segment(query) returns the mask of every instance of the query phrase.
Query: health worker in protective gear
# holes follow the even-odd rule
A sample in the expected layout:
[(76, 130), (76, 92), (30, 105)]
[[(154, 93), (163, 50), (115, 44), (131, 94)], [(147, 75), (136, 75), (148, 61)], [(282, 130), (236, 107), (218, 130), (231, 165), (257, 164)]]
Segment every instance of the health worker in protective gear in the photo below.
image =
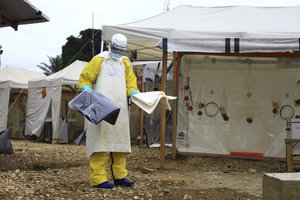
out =
[[(87, 153), (90, 157), (90, 182), (91, 186), (99, 188), (106, 188), (110, 189), (114, 187), (114, 185), (129, 186), (133, 186), (134, 182), (127, 179), (126, 160), (126, 155), (131, 152), (129, 125), (129, 119), (127, 97), (141, 92), (137, 89), (136, 77), (131, 67), (131, 63), (128, 57), (122, 55), (127, 46), (127, 38), (121, 34), (114, 34), (111, 39), (111, 43), (108, 50), (101, 53), (92, 58), (82, 71), (79, 80), (79, 87), (83, 90), (94, 90), (99, 92), (110, 99), (120, 107), (120, 112), (115, 125), (112, 125), (104, 121), (97, 125), (89, 123), (86, 134), (86, 139)], [(111, 159), (111, 166), (110, 166), (113, 179), (113, 183), (109, 182), (107, 178), (106, 168), (109, 158)]]

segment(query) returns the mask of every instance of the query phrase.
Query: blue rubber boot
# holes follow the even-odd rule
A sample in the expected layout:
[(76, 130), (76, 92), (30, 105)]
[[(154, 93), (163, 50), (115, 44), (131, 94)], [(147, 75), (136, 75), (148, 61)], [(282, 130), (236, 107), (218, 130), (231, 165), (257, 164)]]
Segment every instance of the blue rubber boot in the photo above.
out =
[(107, 181), (105, 182), (104, 182), (98, 185), (94, 186), (96, 188), (111, 189), (114, 187), (114, 184), (111, 183)]
[(129, 179), (124, 178), (122, 179), (114, 179), (114, 184), (117, 185), (121, 186), (132, 187), (135, 183), (132, 181), (127, 180)]

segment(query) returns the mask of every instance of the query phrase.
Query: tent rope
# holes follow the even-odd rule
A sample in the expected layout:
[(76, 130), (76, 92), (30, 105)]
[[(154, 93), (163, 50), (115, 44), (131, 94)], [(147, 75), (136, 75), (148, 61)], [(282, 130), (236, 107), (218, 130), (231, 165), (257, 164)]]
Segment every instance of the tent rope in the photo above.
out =
[[(8, 110), (7, 117), (10, 112), (12, 108), (15, 104), (22, 93), (23, 93), (24, 89), (22, 89), (19, 93), (15, 100), (14, 101), (11, 105)], [(14, 126), (11, 127), (13, 128), (17, 131), (22, 131), (22, 129), (20, 129)]]
[[(95, 36), (92, 36), (78, 51), (77, 52), (70, 60), (66, 65), (66, 66), (70, 65), (77, 56), (83, 49), (84, 48), (90, 43), (92, 39), (94, 39)], [(94, 34), (96, 35), (100, 30), (100, 29)], [(56, 77), (60, 74), (56, 74), (55, 78), (58, 78)]]
[(23, 93), (24, 89), (22, 89), (19, 93), (18, 95), (12, 104), (9, 108), (8, 113), (10, 112), (12, 108), (15, 104), (22, 93)]
[(85, 45), (83, 45), (80, 49), (70, 60), (67, 64), (66, 66), (67, 66), (73, 62), (73, 61), (76, 57), (83, 49), (84, 48), (90, 43), (101, 29), (98, 30), (98, 32), (97, 30), (95, 34), (94, 32), (94, 36), (93, 36), (87, 41)]

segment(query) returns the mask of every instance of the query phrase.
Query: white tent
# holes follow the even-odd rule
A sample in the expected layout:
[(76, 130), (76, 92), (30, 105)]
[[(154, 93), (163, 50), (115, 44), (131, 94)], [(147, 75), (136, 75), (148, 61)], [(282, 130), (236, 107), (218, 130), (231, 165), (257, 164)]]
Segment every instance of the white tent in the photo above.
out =
[(45, 75), (44, 74), (40, 72), (36, 72), (14, 67), (6, 66), (0, 70), (0, 103), (1, 101), (0, 108), (0, 132), (6, 129), (7, 127), (7, 121), (9, 105), (10, 92), (12, 88), (23, 89), (27, 89), (28, 87), (28, 81), (31, 80), (43, 77), (45, 77)]
[(74, 87), (78, 82), (80, 74), (86, 63), (82, 61), (77, 60), (60, 71), (48, 76), (47, 77), (32, 81), (29, 81), (28, 96), (27, 111), (26, 118), (25, 135), (33, 135), (40, 136), (51, 103), (51, 111), (52, 115), (51, 119), (52, 123), (52, 133), (53, 141), (58, 141), (61, 131), (59, 127), (60, 119), (61, 95), (63, 85), (70, 85)]
[[(124, 33), (128, 38), (129, 45), (128, 50), (133, 59), (140, 60), (162, 60), (162, 38), (167, 44), (167, 51), (181, 53), (176, 61), (180, 63), (177, 127), (177, 149), (181, 152), (189, 152), (211, 154), (230, 154), (243, 156), (284, 157), (284, 138), (286, 137), (285, 126), (289, 124), (286, 120), (279, 116), (279, 110), (275, 117), (272, 111), (276, 104), (278, 110), (284, 106), (292, 109), (282, 112), (295, 113), (293, 117), (299, 112), (299, 108), (294, 104), (294, 100), (299, 99), (299, 60), (294, 57), (299, 57), (300, 45), (299, 39), (300, 27), (298, 20), (300, 16), (300, 6), (282, 7), (258, 7), (244, 6), (210, 7), (180, 6), (169, 11), (140, 21), (114, 26), (103, 26), (102, 39), (108, 42), (114, 33)], [(222, 119), (225, 112), (229, 117), (228, 122)], [(206, 107), (207, 115), (203, 107), (210, 102), (215, 102)], [(215, 111), (216, 115), (212, 116), (208, 113)], [(191, 89), (183, 90), (186, 85)], [(174, 54), (169, 53), (169, 59)], [(200, 110), (203, 115), (197, 115)], [(199, 55), (189, 55), (194, 53)]]
[(239, 6), (215, 7), (199, 7), (182, 5), (161, 14), (142, 20), (130, 23), (115, 26), (105, 25), (102, 28), (102, 39), (108, 42), (114, 33), (122, 33), (127, 35), (129, 44), (128, 51), (137, 51), (137, 60), (154, 60), (161, 59), (161, 52), (159, 48), (155, 48), (162, 38), (168, 38), (168, 51), (199, 52), (208, 52), (212, 53), (229, 52), (274, 52), (299, 51), (299, 42), (300, 28), (298, 21), (300, 17), (300, 6), (282, 7), (261, 7)]

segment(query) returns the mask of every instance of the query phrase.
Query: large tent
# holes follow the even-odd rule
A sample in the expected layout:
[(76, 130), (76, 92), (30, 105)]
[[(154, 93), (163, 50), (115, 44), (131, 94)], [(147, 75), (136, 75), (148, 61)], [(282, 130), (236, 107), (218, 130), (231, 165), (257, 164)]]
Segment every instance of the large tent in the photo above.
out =
[[(169, 59), (174, 59), (176, 69), (181, 69), (176, 72), (176, 91), (178, 108), (176, 137), (177, 141), (176, 147), (179, 152), (265, 157), (284, 157), (285, 153), (284, 143), (290, 123), (299, 112), (299, 108), (295, 101), (300, 98), (299, 89), (299, 73), (300, 27), (298, 21), (300, 17), (300, 6), (282, 7), (258, 7), (244, 6), (210, 7), (180, 6), (169, 11), (140, 21), (114, 26), (104, 25), (102, 33), (102, 39), (108, 42), (114, 33), (124, 33), (128, 38), (128, 54), (132, 59), (141, 60), (161, 60), (163, 53), (161, 49), (165, 48), (169, 53)], [(172, 58), (174, 51), (176, 56)]]
[[(182, 5), (161, 14), (142, 20), (130, 23), (113, 26), (105, 24), (102, 28), (102, 39), (108, 42), (114, 33), (124, 33), (128, 38), (129, 45), (128, 49), (133, 51), (132, 55), (136, 56), (138, 60), (154, 60), (161, 59), (161, 52), (159, 48), (155, 48), (162, 38), (168, 38), (168, 51), (187, 52), (208, 52), (212, 53), (233, 52), (276, 52), (299, 51), (299, 43), (300, 27), (297, 22), (300, 17), (300, 6), (286, 7), (262, 7), (240, 6), (214, 7), (199, 7)], [(136, 50), (136, 55), (133, 54)]]
[(1, 101), (0, 108), (0, 132), (4, 131), (7, 127), (8, 110), (9, 110), (10, 95), (11, 89), (21, 89), (21, 91), (28, 88), (28, 81), (31, 80), (43, 77), (45, 77), (44, 73), (31, 71), (19, 68), (12, 67), (10, 66), (6, 66), (0, 70), (0, 103)]
[(60, 119), (62, 86), (70, 86), (76, 88), (79, 78), (80, 74), (82, 70), (86, 64), (86, 62), (77, 60), (65, 68), (60, 71), (46, 77), (32, 81), (29, 81), (28, 97), (25, 132), (25, 135), (33, 135), (40, 136), (43, 127), (47, 116), (50, 105), (51, 105), (51, 113), (50, 120), (52, 123), (52, 142), (57, 141), (60, 136), (60, 132), (63, 131), (59, 129)]

